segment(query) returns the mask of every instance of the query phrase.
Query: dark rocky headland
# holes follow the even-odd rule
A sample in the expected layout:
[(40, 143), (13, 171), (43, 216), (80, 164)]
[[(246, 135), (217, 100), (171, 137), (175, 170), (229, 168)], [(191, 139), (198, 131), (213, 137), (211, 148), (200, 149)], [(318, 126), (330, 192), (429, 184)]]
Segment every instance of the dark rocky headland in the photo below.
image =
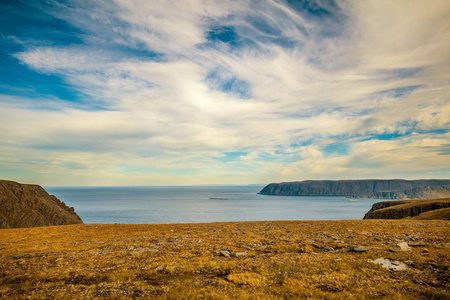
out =
[(73, 208), (68, 206), (54, 196), (48, 194), (40, 185), (22, 184), (12, 181), (0, 180), (0, 228), (15, 228), (34, 227), (58, 225), (79, 224), (83, 223), (81, 219), (75, 212)]
[[(450, 186), (450, 180), (444, 179), (408, 180), (397, 179), (385, 180), (375, 180), (369, 179), (367, 180), (310, 180), (295, 182), (272, 183), (263, 188), (259, 193), (265, 195), (302, 196), (333, 196), (370, 197), (382, 198), (400, 197), (401, 193), (407, 197), (407, 195), (415, 196), (421, 192), (413, 189), (423, 188), (421, 193), (425, 199), (436, 198), (436, 194), (440, 193), (445, 196), (449, 190), (444, 188), (434, 191), (431, 191), (436, 187)], [(397, 192), (390, 194), (387, 192)]]
[(369, 212), (364, 217), (364, 219), (404, 219), (408, 218), (422, 220), (450, 220), (450, 198), (442, 198), (444, 199), (422, 200), (410, 200), (388, 201), (379, 202), (374, 204)]

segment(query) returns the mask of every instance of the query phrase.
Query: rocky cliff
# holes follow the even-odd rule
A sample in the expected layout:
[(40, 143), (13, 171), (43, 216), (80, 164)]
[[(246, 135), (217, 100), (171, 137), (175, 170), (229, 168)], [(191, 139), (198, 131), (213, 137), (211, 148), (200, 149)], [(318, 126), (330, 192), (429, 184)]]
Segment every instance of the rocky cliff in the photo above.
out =
[(379, 202), (374, 204), (369, 212), (364, 217), (364, 219), (401, 219), (405, 218), (424, 219), (441, 219), (448, 220), (449, 218), (450, 198), (442, 198), (444, 199), (421, 200), (411, 200), (389, 201)]
[(37, 185), (23, 184), (11, 181), (0, 180), (0, 228), (11, 228), (32, 227), (58, 225), (77, 224), (83, 224), (82, 220), (75, 212), (73, 208), (67, 206), (53, 195), (49, 195), (42, 187)]
[(401, 191), (386, 191), (376, 192), (356, 197), (358, 198), (363, 198), (386, 199), (431, 199), (446, 198), (450, 197), (450, 185), (445, 186), (432, 186), (422, 187)]
[(266, 195), (306, 196), (359, 196), (372, 193), (386, 191), (404, 191), (416, 188), (430, 186), (439, 186), (450, 185), (450, 180), (409, 180), (394, 179), (390, 180), (339, 180), (335, 181), (329, 180), (317, 181), (311, 180), (296, 182), (272, 183), (263, 188), (259, 193)]

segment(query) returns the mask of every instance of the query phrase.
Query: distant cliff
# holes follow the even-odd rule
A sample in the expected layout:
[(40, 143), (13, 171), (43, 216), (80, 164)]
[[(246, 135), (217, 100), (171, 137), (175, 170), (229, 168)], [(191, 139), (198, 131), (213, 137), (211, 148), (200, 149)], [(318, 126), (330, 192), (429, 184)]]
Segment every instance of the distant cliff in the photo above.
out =
[(445, 186), (429, 186), (416, 188), (403, 191), (388, 191), (376, 192), (356, 197), (358, 198), (364, 198), (387, 199), (431, 199), (446, 198), (450, 197), (450, 185)]
[(265, 195), (305, 196), (360, 196), (372, 193), (390, 191), (404, 191), (416, 188), (430, 186), (439, 186), (450, 185), (450, 180), (409, 180), (394, 179), (390, 180), (339, 180), (335, 181), (329, 180), (317, 181), (311, 180), (296, 182), (272, 183), (263, 188), (259, 193)]
[(58, 225), (75, 224), (83, 224), (82, 220), (75, 212), (73, 208), (67, 206), (53, 195), (49, 195), (41, 186), (37, 185), (22, 184), (12, 181), (0, 180), (0, 228), (11, 228), (32, 227)]
[(405, 218), (422, 219), (437, 219), (450, 220), (450, 198), (445, 198), (443, 199), (421, 200), (411, 200), (389, 201), (379, 202), (374, 204), (369, 212), (364, 217), (364, 219), (401, 219)]

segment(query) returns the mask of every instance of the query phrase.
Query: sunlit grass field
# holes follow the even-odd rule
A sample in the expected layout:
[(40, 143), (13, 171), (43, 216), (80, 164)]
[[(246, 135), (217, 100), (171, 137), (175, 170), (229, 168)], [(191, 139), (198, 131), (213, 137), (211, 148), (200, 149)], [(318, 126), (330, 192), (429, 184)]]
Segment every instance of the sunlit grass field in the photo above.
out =
[[(298, 298), (327, 299), (450, 299), (450, 222), (444, 221), (391, 220), (354, 220), (350, 221), (297, 221), (140, 225), (95, 224), (0, 230), (0, 299), (255, 299), (294, 299)], [(407, 269), (400, 271), (391, 271), (370, 261), (379, 258), (406, 263)], [(404, 252), (393, 252), (388, 249), (402, 241), (421, 245)], [(351, 252), (351, 248), (359, 245), (369, 247), (367, 252)]]

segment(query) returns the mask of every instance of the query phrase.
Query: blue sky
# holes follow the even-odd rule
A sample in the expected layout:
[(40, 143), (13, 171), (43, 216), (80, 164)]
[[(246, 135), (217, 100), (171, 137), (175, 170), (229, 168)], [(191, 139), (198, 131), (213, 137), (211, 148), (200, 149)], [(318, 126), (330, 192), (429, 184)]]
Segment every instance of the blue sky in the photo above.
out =
[(1, 1), (0, 35), (0, 178), (45, 185), (172, 185), (199, 184), (249, 184), (314, 179), (400, 178), (450, 178), (450, 35), (450, 1), (226, 1), (152, 1), (140, 0), (90, 1), (86, 0), (50, 1)]

